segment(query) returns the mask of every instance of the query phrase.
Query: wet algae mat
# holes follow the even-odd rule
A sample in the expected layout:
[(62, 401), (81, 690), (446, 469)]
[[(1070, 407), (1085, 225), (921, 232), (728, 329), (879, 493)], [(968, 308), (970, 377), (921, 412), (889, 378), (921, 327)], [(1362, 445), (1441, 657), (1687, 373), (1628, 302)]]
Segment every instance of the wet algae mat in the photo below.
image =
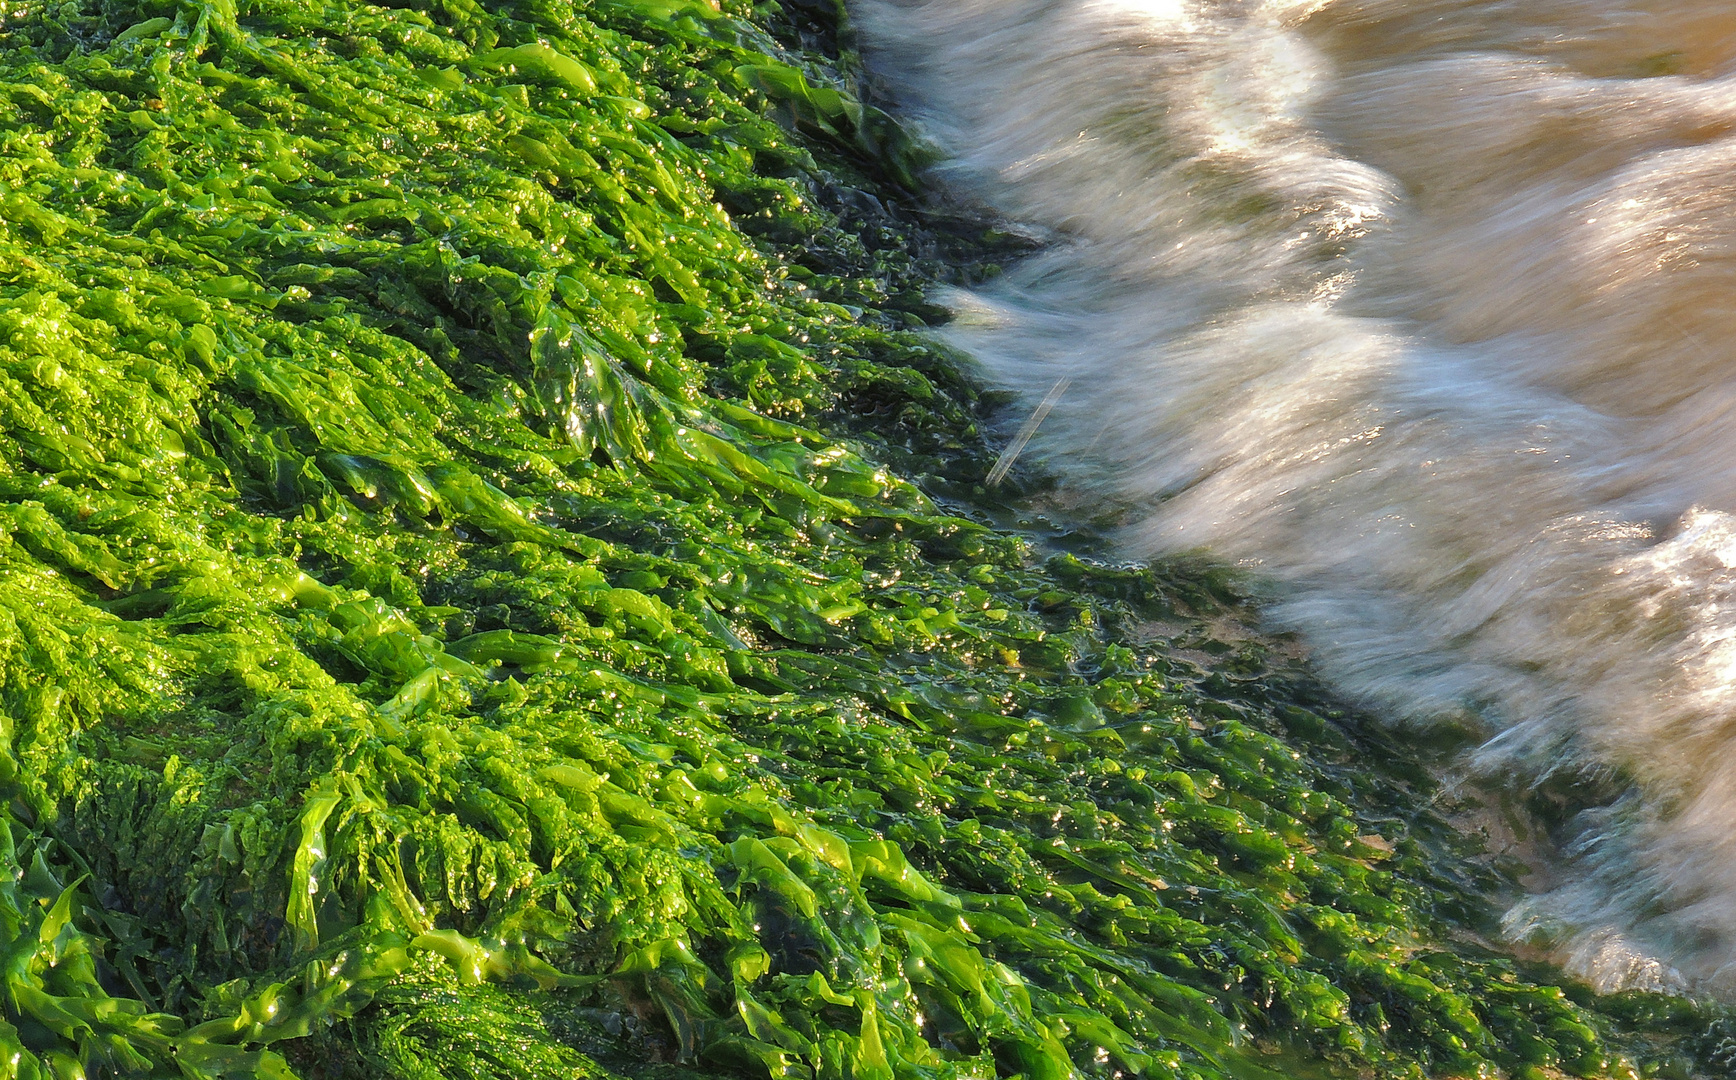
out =
[(1504, 880), (1431, 812), (1428, 778), (1253, 640), (1215, 641), (1205, 618), (1234, 601), (1209, 567), (1113, 568), (990, 526), (983, 400), (962, 364), (923, 337), (926, 287), (991, 271), (1012, 240), (929, 207), (910, 190), (922, 152), (858, 95), (841, 11), (828, 4), (422, 0), (398, 7), (332, 0), (23, 2), (0, 25), (0, 814), (0, 1077), (404, 1077), (1213, 1078), (1730, 1075), (1736, 1031), (1713, 1007), (1641, 994), (1606, 1000), (1480, 945)]

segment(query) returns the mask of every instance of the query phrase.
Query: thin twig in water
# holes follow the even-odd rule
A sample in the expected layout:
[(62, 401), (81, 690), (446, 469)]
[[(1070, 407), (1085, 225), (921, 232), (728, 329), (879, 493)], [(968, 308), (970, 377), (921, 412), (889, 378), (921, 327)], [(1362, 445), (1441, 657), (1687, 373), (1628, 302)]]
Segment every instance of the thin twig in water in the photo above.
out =
[(997, 486), (1005, 477), (1043, 421), (1058, 402), (1070, 384), (1070, 378), (1064, 377), (1058, 381), (1021, 428), (1012, 442), (1002, 453), (989, 474), (986, 482), (989, 487)]
[(1717, 361), (1718, 357), (1702, 340), (1673, 318), (1667, 318), (1668, 325), (1678, 333), (1708, 360)]

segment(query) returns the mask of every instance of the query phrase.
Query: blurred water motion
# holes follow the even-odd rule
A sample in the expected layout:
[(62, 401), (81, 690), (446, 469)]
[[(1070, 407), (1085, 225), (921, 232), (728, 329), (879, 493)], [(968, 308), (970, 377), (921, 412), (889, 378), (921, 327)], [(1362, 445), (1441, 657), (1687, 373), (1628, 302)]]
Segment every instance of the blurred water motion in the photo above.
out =
[(932, 0), (862, 0), (853, 7), (882, 73), (952, 158), (949, 179), (1015, 218), (1055, 230), (1055, 243), (989, 289), (949, 298), (961, 317), (945, 333), (1035, 405), (1060, 378), (1072, 382), (1030, 447), (1081, 496), (1135, 506), (1124, 544), (1140, 555), (1201, 547), (1254, 566), (1281, 587), (1270, 619), (1300, 631), (1331, 681), (1402, 722), (1472, 724), (1490, 739), (1464, 766), (1519, 792), (1547, 781), (1589, 799), (1560, 831), (1565, 869), (1552, 889), (1513, 909), (1508, 929), (1608, 988), (1681, 984), (1736, 990), (1736, 18), (1726, 0)]

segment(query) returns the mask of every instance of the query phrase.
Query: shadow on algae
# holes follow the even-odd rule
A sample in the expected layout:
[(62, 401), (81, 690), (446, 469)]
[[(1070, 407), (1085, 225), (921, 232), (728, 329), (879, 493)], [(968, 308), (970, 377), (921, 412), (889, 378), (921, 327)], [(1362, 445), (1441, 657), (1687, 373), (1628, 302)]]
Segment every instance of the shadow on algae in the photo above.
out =
[(210, 0), (15, 0), (0, 20), (0, 807), (0, 1077), (274, 1078), (814, 1077), (829, 1080), (1635, 1076), (1728, 1077), (1736, 1066), (1736, 1026), (1711, 1006), (1641, 994), (1607, 1000), (1479, 946), (1501, 876), (1429, 810), (1430, 782), (1375, 731), (1350, 728), (1299, 667), (1269, 660), (1258, 640), (1216, 641), (1204, 617), (1237, 603), (1210, 568), (1103, 566), (982, 524), (988, 402), (923, 332), (927, 285), (992, 273), (1017, 240), (910, 194), (925, 151), (861, 98), (841, 10), (815, 0), (710, 7), (680, 0)]

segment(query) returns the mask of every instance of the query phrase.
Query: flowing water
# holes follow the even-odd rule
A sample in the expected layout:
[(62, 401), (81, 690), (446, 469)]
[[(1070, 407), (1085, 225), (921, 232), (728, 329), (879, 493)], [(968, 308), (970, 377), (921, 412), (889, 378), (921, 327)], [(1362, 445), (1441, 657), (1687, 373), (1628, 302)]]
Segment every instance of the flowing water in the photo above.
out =
[(1517, 792), (1550, 779), (1594, 780), (1618, 795), (1572, 819), (1556, 886), (1513, 909), (1507, 927), (1607, 987), (1679, 984), (1736, 991), (1736, 12), (1723, 0), (861, 0), (852, 7), (878, 68), (949, 158), (953, 183), (1018, 220), (1053, 230), (1052, 244), (991, 287), (950, 298), (960, 317), (947, 334), (1035, 407), (1063, 378), (1071, 381), (1030, 447), (1079, 493), (1136, 508), (1122, 541), (1134, 555), (1203, 548), (1253, 567), (1280, 589), (1269, 617), (1299, 631), (1335, 685), (1406, 722), (1472, 724), (1490, 737), (1466, 767)]

